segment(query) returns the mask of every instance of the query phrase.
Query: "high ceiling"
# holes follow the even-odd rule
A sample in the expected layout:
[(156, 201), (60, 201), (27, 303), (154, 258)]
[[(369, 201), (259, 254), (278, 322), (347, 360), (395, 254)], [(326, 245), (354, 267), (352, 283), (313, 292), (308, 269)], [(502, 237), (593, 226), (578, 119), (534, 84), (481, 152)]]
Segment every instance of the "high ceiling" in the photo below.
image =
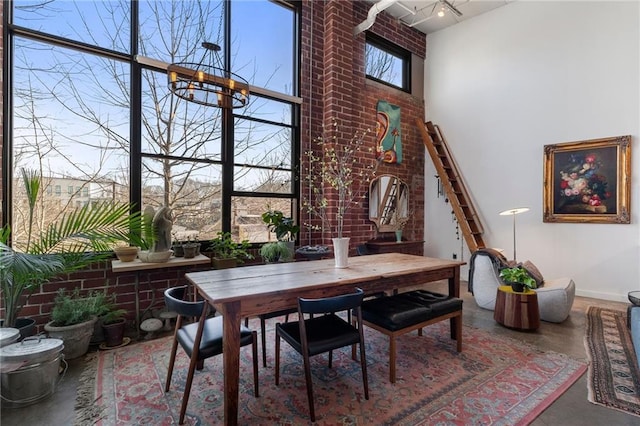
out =
[[(405, 24), (427, 34), (437, 31), (465, 20), (505, 5), (514, 0), (450, 0), (446, 1), (438, 0), (367, 0), (379, 12), (383, 9), (388, 14), (398, 19)], [(437, 16), (442, 9), (444, 16)], [(461, 16), (456, 15), (455, 10), (460, 12)]]

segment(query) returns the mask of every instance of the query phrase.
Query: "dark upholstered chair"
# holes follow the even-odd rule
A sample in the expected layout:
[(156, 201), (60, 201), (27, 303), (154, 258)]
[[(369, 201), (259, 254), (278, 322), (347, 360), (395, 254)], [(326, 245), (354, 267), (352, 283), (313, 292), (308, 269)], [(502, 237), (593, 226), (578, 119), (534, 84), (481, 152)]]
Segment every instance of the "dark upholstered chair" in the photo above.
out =
[[(365, 399), (369, 399), (367, 373), (361, 310), (364, 293), (361, 289), (356, 289), (355, 293), (319, 299), (299, 299), (298, 304), (299, 321), (282, 324), (276, 324), (276, 339), (275, 384), (279, 385), (280, 353), (280, 338), (284, 340), (303, 356), (309, 407), (311, 421), (315, 421), (315, 414), (309, 357), (323, 353), (329, 352), (329, 369), (332, 365), (332, 351), (342, 347), (359, 344), (361, 365)], [(336, 314), (345, 311), (351, 311), (355, 312), (356, 320), (355, 326), (346, 321)]]
[(356, 247), (357, 254), (361, 256), (368, 255), (372, 254), (371, 253), (366, 245), (367, 244), (361, 244)]
[(452, 337), (456, 339), (458, 352), (462, 351), (462, 300), (444, 295), (423, 290), (419, 290), (377, 299), (368, 300), (362, 303), (362, 316), (364, 324), (390, 337), (389, 348), (389, 381), (394, 384), (396, 380), (396, 338), (411, 331), (418, 330), (419, 335), (422, 335), (422, 328), (431, 324), (447, 319), (452, 319)]
[[(260, 318), (261, 332), (262, 356), (263, 363), (263, 367), (267, 368), (266, 355), (266, 320), (271, 319), (276, 317), (285, 316), (285, 322), (289, 322), (288, 321), (289, 314), (296, 313), (298, 309), (294, 308), (289, 309), (258, 315), (259, 320)], [(245, 318), (245, 326), (248, 327), (249, 318)]]
[[(166, 380), (165, 392), (169, 391), (172, 374), (174, 366), (178, 343), (180, 344), (190, 358), (190, 363), (181, 406), (179, 424), (183, 424), (194, 374), (196, 369), (203, 369), (205, 359), (221, 354), (223, 350), (223, 325), (221, 316), (207, 318), (209, 311), (209, 304), (204, 301), (193, 302), (185, 301), (186, 286), (168, 288), (164, 294), (165, 302), (169, 310), (178, 313)], [(259, 397), (257, 354), (257, 333), (241, 326), (240, 341), (241, 346), (253, 344), (254, 396)], [(198, 323), (184, 323), (184, 318), (197, 317)]]

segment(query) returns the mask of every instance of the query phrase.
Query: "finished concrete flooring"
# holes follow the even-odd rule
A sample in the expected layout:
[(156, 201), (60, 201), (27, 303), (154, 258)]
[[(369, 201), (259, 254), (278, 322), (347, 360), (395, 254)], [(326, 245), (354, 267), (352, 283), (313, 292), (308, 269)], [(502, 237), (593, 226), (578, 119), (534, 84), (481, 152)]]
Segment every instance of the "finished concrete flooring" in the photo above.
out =
[[(586, 361), (587, 357), (584, 346), (585, 323), (586, 309), (592, 305), (625, 311), (627, 304), (580, 297), (576, 297), (570, 317), (563, 324), (542, 323), (540, 328), (534, 332), (520, 332), (508, 329), (495, 323), (492, 312), (478, 308), (472, 296), (466, 290), (466, 283), (461, 283), (461, 293), (464, 300), (463, 317), (463, 324), (491, 331), (498, 335), (507, 336), (527, 342), (541, 349), (564, 353), (576, 359)], [(535, 426), (634, 425), (640, 425), (640, 418), (622, 412), (592, 404), (587, 401), (587, 381), (585, 373), (577, 382), (531, 424)], [(76, 393), (77, 381), (83, 366), (83, 360), (70, 360), (68, 370), (54, 395), (34, 405), (17, 409), (2, 409), (0, 416), (0, 425), (5, 426), (22, 425), (65, 426), (74, 424), (74, 405)], [(446, 292), (445, 283), (439, 283), (429, 289)]]

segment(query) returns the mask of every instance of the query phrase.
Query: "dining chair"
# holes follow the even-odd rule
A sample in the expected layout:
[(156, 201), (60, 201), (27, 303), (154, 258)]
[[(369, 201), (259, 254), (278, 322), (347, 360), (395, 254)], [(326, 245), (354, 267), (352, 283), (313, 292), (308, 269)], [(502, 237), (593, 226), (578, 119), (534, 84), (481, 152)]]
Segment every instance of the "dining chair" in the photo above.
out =
[[(164, 293), (165, 302), (169, 311), (173, 311), (178, 314), (174, 334), (165, 387), (165, 392), (169, 391), (171, 379), (175, 361), (178, 343), (180, 344), (190, 359), (190, 363), (181, 406), (179, 424), (183, 424), (195, 370), (202, 370), (204, 366), (204, 360), (223, 353), (223, 324), (221, 316), (209, 317), (209, 304), (205, 301), (190, 302), (184, 300), (187, 286), (168, 288)], [(240, 336), (240, 347), (252, 344), (253, 357), (254, 391), (255, 397), (259, 397), (258, 369), (257, 358), (257, 333), (241, 325)], [(198, 322), (184, 323), (190, 318), (198, 318)]]
[[(357, 344), (359, 345), (365, 399), (369, 400), (367, 372), (361, 309), (360, 309), (364, 296), (363, 290), (357, 288), (355, 293), (317, 299), (298, 298), (298, 321), (281, 324), (276, 323), (275, 361), (275, 384), (279, 385), (280, 355), (280, 339), (285, 340), (295, 350), (303, 356), (308, 400), (311, 421), (315, 421), (315, 414), (310, 363), (310, 357), (323, 353), (329, 352), (329, 368), (332, 368), (332, 354), (334, 349)], [(344, 311), (353, 311), (357, 319), (354, 325), (345, 320), (337, 314)]]
[[(288, 322), (289, 315), (297, 312), (297, 308), (290, 308), (292, 309), (287, 309), (258, 315), (259, 320), (260, 318), (261, 333), (262, 355), (263, 367), (267, 368), (266, 353), (266, 320), (281, 316), (285, 316), (285, 322)], [(245, 326), (249, 327), (248, 326), (249, 319), (248, 316), (245, 320)]]

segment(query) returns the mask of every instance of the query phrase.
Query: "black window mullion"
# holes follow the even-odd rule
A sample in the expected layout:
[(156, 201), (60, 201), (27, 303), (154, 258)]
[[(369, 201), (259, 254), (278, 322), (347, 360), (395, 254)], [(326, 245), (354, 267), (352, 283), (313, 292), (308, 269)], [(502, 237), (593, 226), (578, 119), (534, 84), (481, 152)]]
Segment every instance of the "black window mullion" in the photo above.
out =
[[(130, 169), (129, 173), (130, 179), (130, 202), (134, 204), (136, 210), (142, 210), (142, 167), (141, 144), (142, 132), (141, 128), (142, 124), (142, 66), (135, 60), (131, 62), (131, 75), (130, 88), (131, 92), (130, 119)], [(131, 33), (130, 46), (133, 59), (138, 51), (138, 38), (139, 34), (138, 23), (139, 11), (138, 2), (131, 0)]]
[[(233, 167), (234, 161), (234, 117), (233, 110), (226, 108), (222, 108), (221, 120), (222, 132), (221, 130), (222, 156), (223, 165), (222, 170), (221, 218), (222, 216), (222, 231), (227, 232), (231, 232), (232, 208), (232, 200), (234, 173)], [(231, 70), (231, 0), (224, 0), (223, 11), (224, 9), (223, 30), (224, 38), (223, 42), (224, 62), (224, 69)]]

